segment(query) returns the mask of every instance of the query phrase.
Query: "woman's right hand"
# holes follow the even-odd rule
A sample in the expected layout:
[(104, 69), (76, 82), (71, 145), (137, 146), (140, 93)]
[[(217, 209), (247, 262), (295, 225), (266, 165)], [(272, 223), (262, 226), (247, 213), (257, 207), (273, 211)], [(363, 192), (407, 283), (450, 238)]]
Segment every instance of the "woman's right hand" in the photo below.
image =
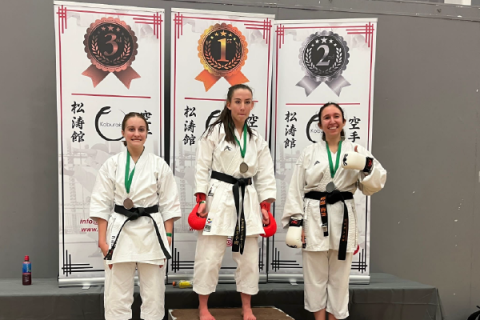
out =
[(301, 236), (302, 244), (305, 245), (305, 237), (304, 228), (302, 228), (302, 232)]
[(104, 257), (106, 256), (109, 250), (109, 247), (107, 243), (105, 242), (99, 242), (99, 245), (98, 245), (101, 250)]
[(199, 204), (198, 211), (197, 211), (199, 216), (202, 218), (206, 218), (208, 214), (206, 211), (206, 202), (204, 202)]
[[(105, 242), (99, 242), (99, 244), (98, 245), (102, 252), (104, 258), (106, 256), (109, 250), (109, 248), (108, 244), (104, 241)], [(112, 269), (112, 264), (111, 265), (110, 263), (109, 268)]]

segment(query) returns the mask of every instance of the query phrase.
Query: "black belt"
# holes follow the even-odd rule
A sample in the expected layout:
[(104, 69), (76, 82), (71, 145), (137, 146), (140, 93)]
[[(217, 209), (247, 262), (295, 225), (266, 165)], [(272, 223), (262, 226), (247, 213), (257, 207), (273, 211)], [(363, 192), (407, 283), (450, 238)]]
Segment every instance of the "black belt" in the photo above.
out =
[(159, 231), (158, 226), (154, 219), (152, 218), (150, 214), (158, 212), (158, 205), (153, 206), (145, 208), (141, 207), (133, 208), (129, 210), (122, 206), (115, 205), (114, 210), (115, 212), (123, 215), (128, 218), (123, 224), (120, 229), (112, 246), (108, 252), (104, 259), (107, 260), (112, 260), (113, 252), (116, 246), (117, 241), (124, 226), (128, 221), (132, 221), (144, 216), (152, 219), (159, 242), (162, 250), (166, 258), (170, 260), (171, 256), (164, 244)]
[(305, 198), (313, 199), (320, 201), (320, 210), (322, 222), (322, 226), (324, 230), (324, 236), (327, 237), (328, 235), (328, 219), (327, 204), (333, 204), (340, 201), (343, 202), (344, 208), (343, 220), (342, 229), (339, 247), (338, 260), (345, 260), (346, 256), (348, 233), (349, 225), (348, 210), (344, 200), (349, 200), (353, 199), (353, 194), (350, 192), (341, 192), (335, 189), (332, 193), (324, 192), (312, 191), (305, 194)]
[[(244, 202), (245, 190), (246, 186), (252, 184), (252, 178), (235, 178), (229, 175), (216, 171), (212, 171), (211, 178), (228, 183), (233, 184), (232, 190), (233, 192), (237, 214), (237, 220), (235, 229), (235, 233), (233, 241), (232, 250), (234, 252), (240, 252), (240, 254), (243, 254), (245, 244), (246, 232), (245, 220), (244, 211)], [(240, 192), (241, 190), (242, 200), (240, 204), (239, 198)]]

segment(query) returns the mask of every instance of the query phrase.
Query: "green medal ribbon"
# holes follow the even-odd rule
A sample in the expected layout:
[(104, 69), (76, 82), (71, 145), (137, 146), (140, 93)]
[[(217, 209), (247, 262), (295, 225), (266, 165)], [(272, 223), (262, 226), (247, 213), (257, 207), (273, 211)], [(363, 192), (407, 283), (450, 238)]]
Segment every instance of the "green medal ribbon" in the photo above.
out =
[(133, 169), (131, 173), (130, 172), (130, 154), (127, 148), (127, 158), (126, 162), (125, 179), (125, 186), (127, 194), (131, 193), (130, 192), (130, 189), (132, 182), (135, 170), (135, 168)]
[(243, 130), (243, 135), (244, 141), (243, 150), (240, 143), (240, 142), (237, 138), (234, 132), (234, 137), (240, 148), (242, 158), (244, 158), (245, 157), (247, 145), (246, 146), (247, 136), (247, 125), (245, 122)]
[(342, 144), (342, 140), (340, 140), (337, 152), (336, 163), (334, 168), (333, 165), (331, 154), (329, 147), (328, 142), (326, 142), (326, 146), (329, 162), (329, 167), (332, 180), (335, 175), (339, 166), (339, 162)]

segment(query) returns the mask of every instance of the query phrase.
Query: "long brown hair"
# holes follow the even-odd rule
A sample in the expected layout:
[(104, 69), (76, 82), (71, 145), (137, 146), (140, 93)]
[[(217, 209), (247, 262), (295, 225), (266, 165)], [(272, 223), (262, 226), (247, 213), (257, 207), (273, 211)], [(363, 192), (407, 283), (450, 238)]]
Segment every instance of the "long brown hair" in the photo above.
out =
[[(235, 127), (231, 113), (231, 110), (227, 108), (227, 103), (231, 103), (234, 92), (239, 89), (244, 89), (249, 90), (253, 98), (253, 93), (251, 88), (244, 84), (237, 84), (230, 87), (228, 91), (227, 97), (224, 108), (219, 116), (209, 127), (206, 131), (205, 137), (206, 136), (210, 135), (214, 127), (218, 124), (223, 124), (224, 129), (226, 134), (225, 140), (230, 143), (235, 144), (235, 137), (233, 131)], [(253, 133), (252, 129), (247, 125), (247, 131), (250, 139), (252, 137)]]

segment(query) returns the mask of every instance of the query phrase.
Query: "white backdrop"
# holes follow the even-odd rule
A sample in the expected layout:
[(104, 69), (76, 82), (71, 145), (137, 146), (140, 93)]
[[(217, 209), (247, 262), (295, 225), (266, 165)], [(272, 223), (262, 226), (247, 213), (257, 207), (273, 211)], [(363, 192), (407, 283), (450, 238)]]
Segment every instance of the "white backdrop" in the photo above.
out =
[[(213, 123), (223, 109), (228, 89), (232, 84), (245, 83), (252, 88), (255, 105), (248, 123), (268, 141), (270, 132), (269, 123), (272, 55), (273, 47), (271, 30), (274, 17), (270, 15), (179, 9), (172, 9), (171, 64), (171, 80), (172, 114), (171, 118), (170, 163), (179, 187), (183, 218), (175, 224), (172, 259), (169, 264), (169, 276), (193, 273), (193, 263), (197, 238), (196, 233), (190, 230), (187, 220), (188, 216), (195, 204), (194, 187), (195, 158), (197, 142), (209, 123)], [(233, 273), (234, 263), (231, 257), (231, 250), (227, 250), (221, 272), (223, 274)], [(261, 273), (265, 273), (265, 243), (261, 238), (260, 253), (260, 265)]]
[(106, 159), (122, 150), (121, 123), (124, 115), (132, 111), (143, 113), (148, 120), (150, 128), (146, 144), (147, 151), (161, 155), (163, 148), (162, 133), (163, 73), (163, 46), (164, 10), (67, 2), (54, 2), (57, 73), (58, 159), (59, 171), (59, 284), (92, 283), (93, 279), (104, 277), (102, 255), (97, 246), (98, 235), (96, 223), (89, 219), (90, 196), (98, 170)]
[[(281, 21), (275, 21), (274, 78), (273, 97), (274, 120), (273, 134), (277, 187), (277, 200), (275, 204), (275, 217), (279, 225), (294, 166), (301, 151), (308, 145), (321, 139), (321, 131), (318, 127), (318, 111), (323, 104), (330, 101), (337, 102), (344, 110), (347, 121), (345, 126), (346, 138), (371, 150), (373, 103), (373, 82), (375, 58), (376, 19), (346, 19), (340, 20)], [(352, 274), (358, 279), (368, 279), (370, 268), (369, 264), (370, 242), (369, 234), (370, 216), (370, 199), (357, 191), (355, 199), (359, 231), (359, 249), (352, 262)], [(302, 273), (301, 250), (289, 248), (285, 244), (285, 230), (279, 229), (274, 239), (269, 275), (273, 279), (278, 275)]]

